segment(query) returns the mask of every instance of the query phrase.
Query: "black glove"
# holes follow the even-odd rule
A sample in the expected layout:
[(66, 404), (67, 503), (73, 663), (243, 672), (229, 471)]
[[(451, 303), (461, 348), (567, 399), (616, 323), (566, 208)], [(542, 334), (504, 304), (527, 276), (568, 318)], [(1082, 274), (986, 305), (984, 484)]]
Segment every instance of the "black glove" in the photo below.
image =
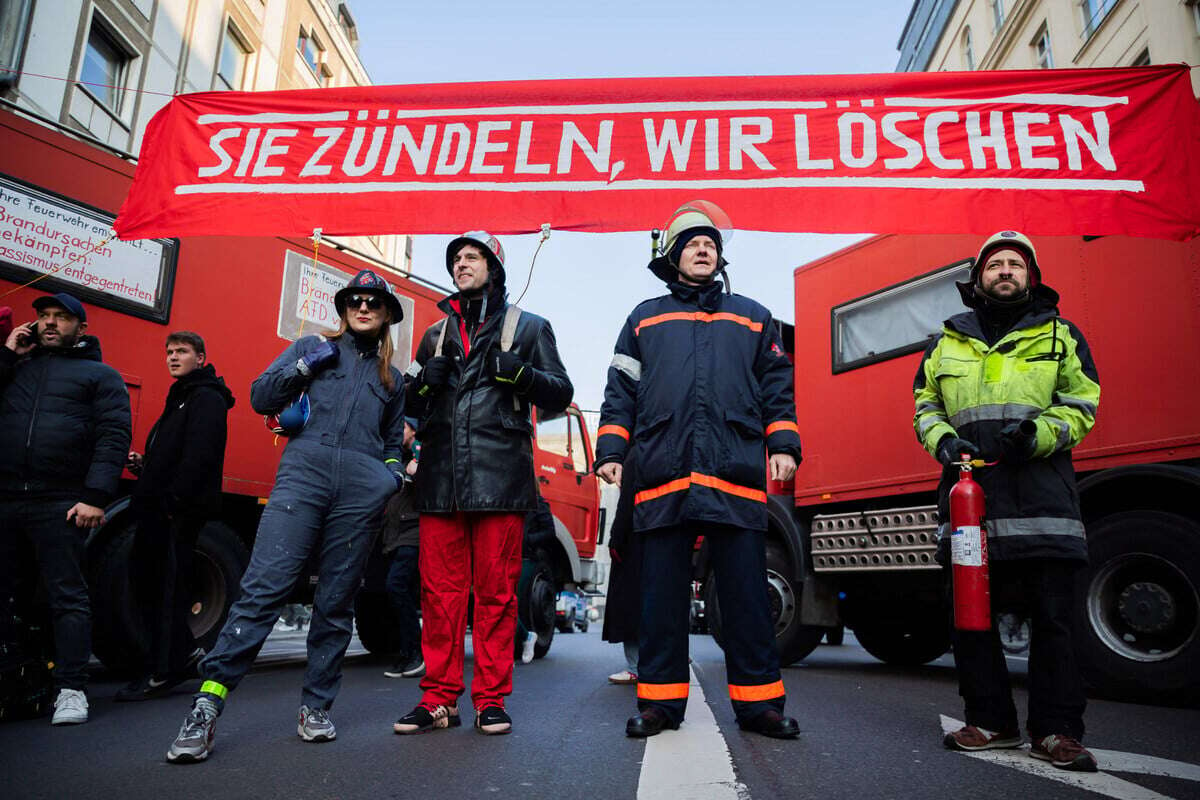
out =
[(424, 396), (431, 390), (436, 391), (447, 385), (453, 365), (452, 359), (448, 356), (434, 356), (427, 361), (421, 374), (422, 387), (417, 394)]
[(1009, 463), (1019, 463), (1027, 461), (1033, 457), (1037, 444), (1037, 431), (1036, 424), (1031, 420), (1008, 424), (999, 432), (999, 438), (1004, 460)]
[(510, 352), (503, 352), (497, 347), (489, 353), (487, 359), (487, 366), (488, 372), (493, 382), (514, 388), (517, 393), (524, 394), (531, 388), (533, 381), (533, 369), (517, 356)]
[(296, 366), (297, 370), (306, 377), (311, 377), (322, 370), (337, 363), (339, 355), (338, 345), (326, 339), (298, 360)]
[(937, 449), (938, 458), (946, 467), (960, 462), (961, 454), (967, 453), (972, 460), (980, 458), (981, 452), (977, 446), (969, 441), (948, 434), (940, 440)]

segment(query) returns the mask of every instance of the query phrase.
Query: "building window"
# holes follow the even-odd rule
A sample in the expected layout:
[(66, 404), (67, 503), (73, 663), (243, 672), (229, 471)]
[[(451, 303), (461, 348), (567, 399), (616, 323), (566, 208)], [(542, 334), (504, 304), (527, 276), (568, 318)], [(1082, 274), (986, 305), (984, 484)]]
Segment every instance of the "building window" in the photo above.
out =
[(115, 114), (120, 115), (125, 101), (125, 89), (134, 55), (113, 30), (98, 16), (93, 16), (78, 80), (91, 95)]
[(1032, 42), (1032, 46), (1034, 50), (1034, 56), (1037, 67), (1043, 69), (1053, 69), (1054, 67), (1050, 38), (1046, 24), (1044, 22), (1042, 26)]
[(319, 76), (320, 72), (319, 67), (323, 57), (324, 48), (313, 32), (307, 31), (302, 27), (299, 34), (297, 49), (304, 61), (315, 75)]
[(976, 67), (972, 33), (970, 26), (967, 26), (964, 30), (962, 38), (962, 44), (965, 67), (969, 70), (974, 70)]
[(832, 372), (839, 373), (925, 349), (941, 329), (943, 320), (963, 310), (962, 298), (954, 282), (968, 279), (971, 262), (967, 260), (832, 308)]
[(320, 87), (325, 88), (332, 86), (333, 70), (327, 63), (322, 62), (319, 67), (316, 74), (317, 82)]
[(1084, 38), (1089, 37), (1096, 31), (1107, 15), (1116, 4), (1117, 0), (1080, 0), (1080, 5), (1083, 16), (1084, 30)]
[(244, 88), (245, 75), (250, 53), (250, 49), (244, 42), (233, 23), (228, 22), (222, 41), (217, 73), (217, 89), (240, 90)]
[(995, 31), (999, 32), (1005, 20), (1005, 15), (1004, 0), (991, 0), (994, 26)]
[(1190, 5), (1194, 24), (1198, 35), (1200, 35), (1200, 2), (1194, 1)]

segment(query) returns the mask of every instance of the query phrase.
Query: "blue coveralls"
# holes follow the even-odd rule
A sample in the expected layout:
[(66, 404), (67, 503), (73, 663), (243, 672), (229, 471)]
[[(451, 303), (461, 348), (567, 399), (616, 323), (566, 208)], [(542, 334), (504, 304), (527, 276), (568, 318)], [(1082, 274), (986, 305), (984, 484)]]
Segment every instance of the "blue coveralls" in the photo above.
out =
[(213, 681), (230, 691), (235, 688), (252, 664), (313, 552), (317, 553), (318, 579), (307, 643), (308, 658), (301, 703), (313, 709), (330, 709), (340, 686), (342, 660), (352, 635), (353, 604), (385, 504), (397, 486), (385, 459), (400, 458), (403, 435), (404, 391), (400, 372), (392, 368), (393, 390), (387, 390), (379, 379), (377, 354), (359, 352), (350, 333), (338, 338), (339, 363), (318, 373), (310, 382), (296, 371), (295, 362), (321, 342), (320, 336), (306, 337), (289, 346), (251, 386), (251, 404), (258, 413), (277, 413), (307, 388), (311, 409), (310, 419), (303, 431), (289, 439), (259, 525), (250, 563), (241, 582), (241, 592), (213, 649), (199, 667), (206, 686)]

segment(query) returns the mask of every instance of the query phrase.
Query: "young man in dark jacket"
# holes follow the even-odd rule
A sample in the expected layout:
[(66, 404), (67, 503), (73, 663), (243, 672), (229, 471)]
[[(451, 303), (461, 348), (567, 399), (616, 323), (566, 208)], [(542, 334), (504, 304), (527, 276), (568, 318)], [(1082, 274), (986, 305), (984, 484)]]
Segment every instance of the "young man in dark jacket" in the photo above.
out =
[(694, 201), (679, 208), (668, 223), (664, 251), (648, 267), (669, 286), (669, 294), (638, 304), (620, 333), (609, 372), (597, 441), (597, 473), (603, 480), (621, 485), (624, 457), (634, 444), (638, 456), (632, 529), (643, 538), (641, 627), (639, 631), (638, 714), (627, 722), (626, 735), (645, 738), (679, 726), (684, 717), (689, 687), (688, 649), (691, 558), (696, 535), (705, 536), (714, 568), (726, 633), (725, 650), (730, 697), (739, 727), (781, 739), (798, 736), (797, 721), (783, 715), (785, 696), (765, 582), (766, 485), (768, 456), (772, 480), (790, 480), (801, 455), (793, 401), (792, 369), (769, 311), (757, 302), (731, 293), (714, 277), (724, 269), (722, 230), (729, 229), (728, 217), (711, 202)]
[[(1079, 604), (1075, 578), (1088, 556), (1070, 452), (1093, 427), (1101, 389), (1087, 342), (1076, 326), (1058, 315), (1058, 294), (1043, 283), (1033, 243), (1017, 231), (1003, 231), (986, 240), (971, 270), (970, 280), (958, 285), (968, 311), (950, 318), (925, 354), (914, 380), (914, 427), (922, 445), (945, 465), (939, 490), (939, 518), (949, 520), (948, 492), (959, 477), (955, 463), (963, 453), (995, 463), (974, 472), (987, 500), (987, 543), (992, 595), (1021, 602), (1031, 614), (1028, 731), (1033, 741), (1030, 754), (1067, 770), (1096, 771), (1097, 761), (1082, 745), (1086, 701), (1072, 643), (1072, 619)], [(1003, 653), (994, 620), (990, 631), (954, 631), (954, 652), (967, 725), (943, 738), (946, 748), (970, 751), (1021, 746), (1021, 738)], [(950, 526), (943, 521), (938, 559), (947, 564)]]
[(130, 469), (140, 475), (133, 492), (132, 505), (137, 521), (133, 552), (136, 587), (149, 644), (141, 676), (115, 694), (116, 701), (136, 701), (166, 695), (172, 687), (193, 675), (203, 651), (196, 647), (190, 628), (192, 554), (202, 526), (219, 508), (228, 411), (235, 404), (233, 395), (208, 361), (204, 341), (197, 333), (179, 330), (166, 338), (167, 371), (175, 380), (168, 393), (163, 413), (148, 434), (144, 455), (130, 451)]
[[(438, 305), (449, 316), (425, 331), (409, 374), (415, 376), (410, 386), (420, 421), (421, 465), (416, 475), (416, 498), (420, 519), (420, 567), (422, 586), (422, 646), (427, 672), (420, 685), (424, 692), (421, 703), (394, 724), (395, 733), (407, 734), (460, 725), (456, 698), (463, 693), (463, 658), (468, 595), (474, 591), (472, 634), (475, 663), (472, 690), (476, 729), (485, 734), (508, 734), (511, 724), (503, 699), (511, 693), (517, 605), (515, 590), (521, 566), (522, 533), (525, 514), (537, 506), (537, 491), (533, 464), (530, 408), (535, 405), (553, 414), (565, 410), (574, 392), (560, 359), (549, 321), (532, 314), (510, 311), (506, 298), (503, 250), (495, 237), (479, 230), (456, 238), (447, 246), (446, 267), (459, 291)], [(504, 347), (508, 327), (512, 346)]]
[(11, 622), (16, 588), (23, 570), (23, 548), (32, 545), (52, 611), (56, 654), (54, 676), (57, 696), (52, 724), (79, 724), (87, 721), (87, 664), (91, 649), (91, 621), (87, 582), (82, 569), (87, 532), (105, 522), (104, 508), (116, 493), (131, 438), (131, 417), (128, 393), (121, 377), (113, 368), (102, 363), (99, 342), (87, 334), (86, 308), (72, 295), (61, 293), (34, 300), (38, 321), (15, 327), (0, 352), (0, 503), (5, 535), (0, 536), (0, 638), (12, 642)]

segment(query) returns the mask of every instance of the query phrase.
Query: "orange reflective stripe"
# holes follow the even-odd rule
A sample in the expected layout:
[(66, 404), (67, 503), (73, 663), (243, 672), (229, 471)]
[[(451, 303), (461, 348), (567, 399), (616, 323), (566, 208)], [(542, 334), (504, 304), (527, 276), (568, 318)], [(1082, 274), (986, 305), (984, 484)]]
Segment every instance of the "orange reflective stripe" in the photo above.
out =
[(762, 332), (762, 323), (754, 321), (747, 317), (725, 312), (714, 313), (700, 312), (670, 312), (643, 319), (635, 329), (635, 335), (639, 334), (642, 328), (672, 321), (689, 321), (709, 323), (721, 321), (732, 322), (742, 325), (755, 332)]
[(693, 472), (691, 478), (695, 483), (743, 498), (764, 503), (768, 502), (765, 491), (748, 488), (713, 477)]
[(689, 696), (689, 683), (659, 684), (653, 684), (638, 682), (637, 687), (637, 695), (639, 699), (652, 700), (662, 700), (685, 699)]
[(636, 504), (655, 499), (671, 493), (687, 489), (691, 484), (691, 478), (685, 477), (670, 482), (656, 488), (644, 490), (635, 494), (634, 503)]
[(764, 491), (750, 488), (731, 483), (715, 477), (693, 472), (687, 477), (677, 479), (658, 487), (641, 491), (636, 494), (634, 500), (635, 504), (655, 499), (669, 494), (687, 489), (693, 484), (700, 485), (750, 500), (763, 503), (767, 503), (767, 496)]
[(751, 702), (768, 700), (785, 696), (785, 690), (784, 683), (780, 680), (770, 684), (746, 686), (729, 685), (729, 692), (731, 700), (745, 702)]
[(629, 440), (630, 436), (629, 431), (625, 428), (621, 426), (612, 424), (601, 426), (598, 430), (598, 436), (609, 434), (618, 436), (627, 441)]
[(797, 424), (789, 421), (782, 420), (769, 424), (766, 429), (766, 435), (769, 436), (777, 431), (785, 430), (799, 433)]

